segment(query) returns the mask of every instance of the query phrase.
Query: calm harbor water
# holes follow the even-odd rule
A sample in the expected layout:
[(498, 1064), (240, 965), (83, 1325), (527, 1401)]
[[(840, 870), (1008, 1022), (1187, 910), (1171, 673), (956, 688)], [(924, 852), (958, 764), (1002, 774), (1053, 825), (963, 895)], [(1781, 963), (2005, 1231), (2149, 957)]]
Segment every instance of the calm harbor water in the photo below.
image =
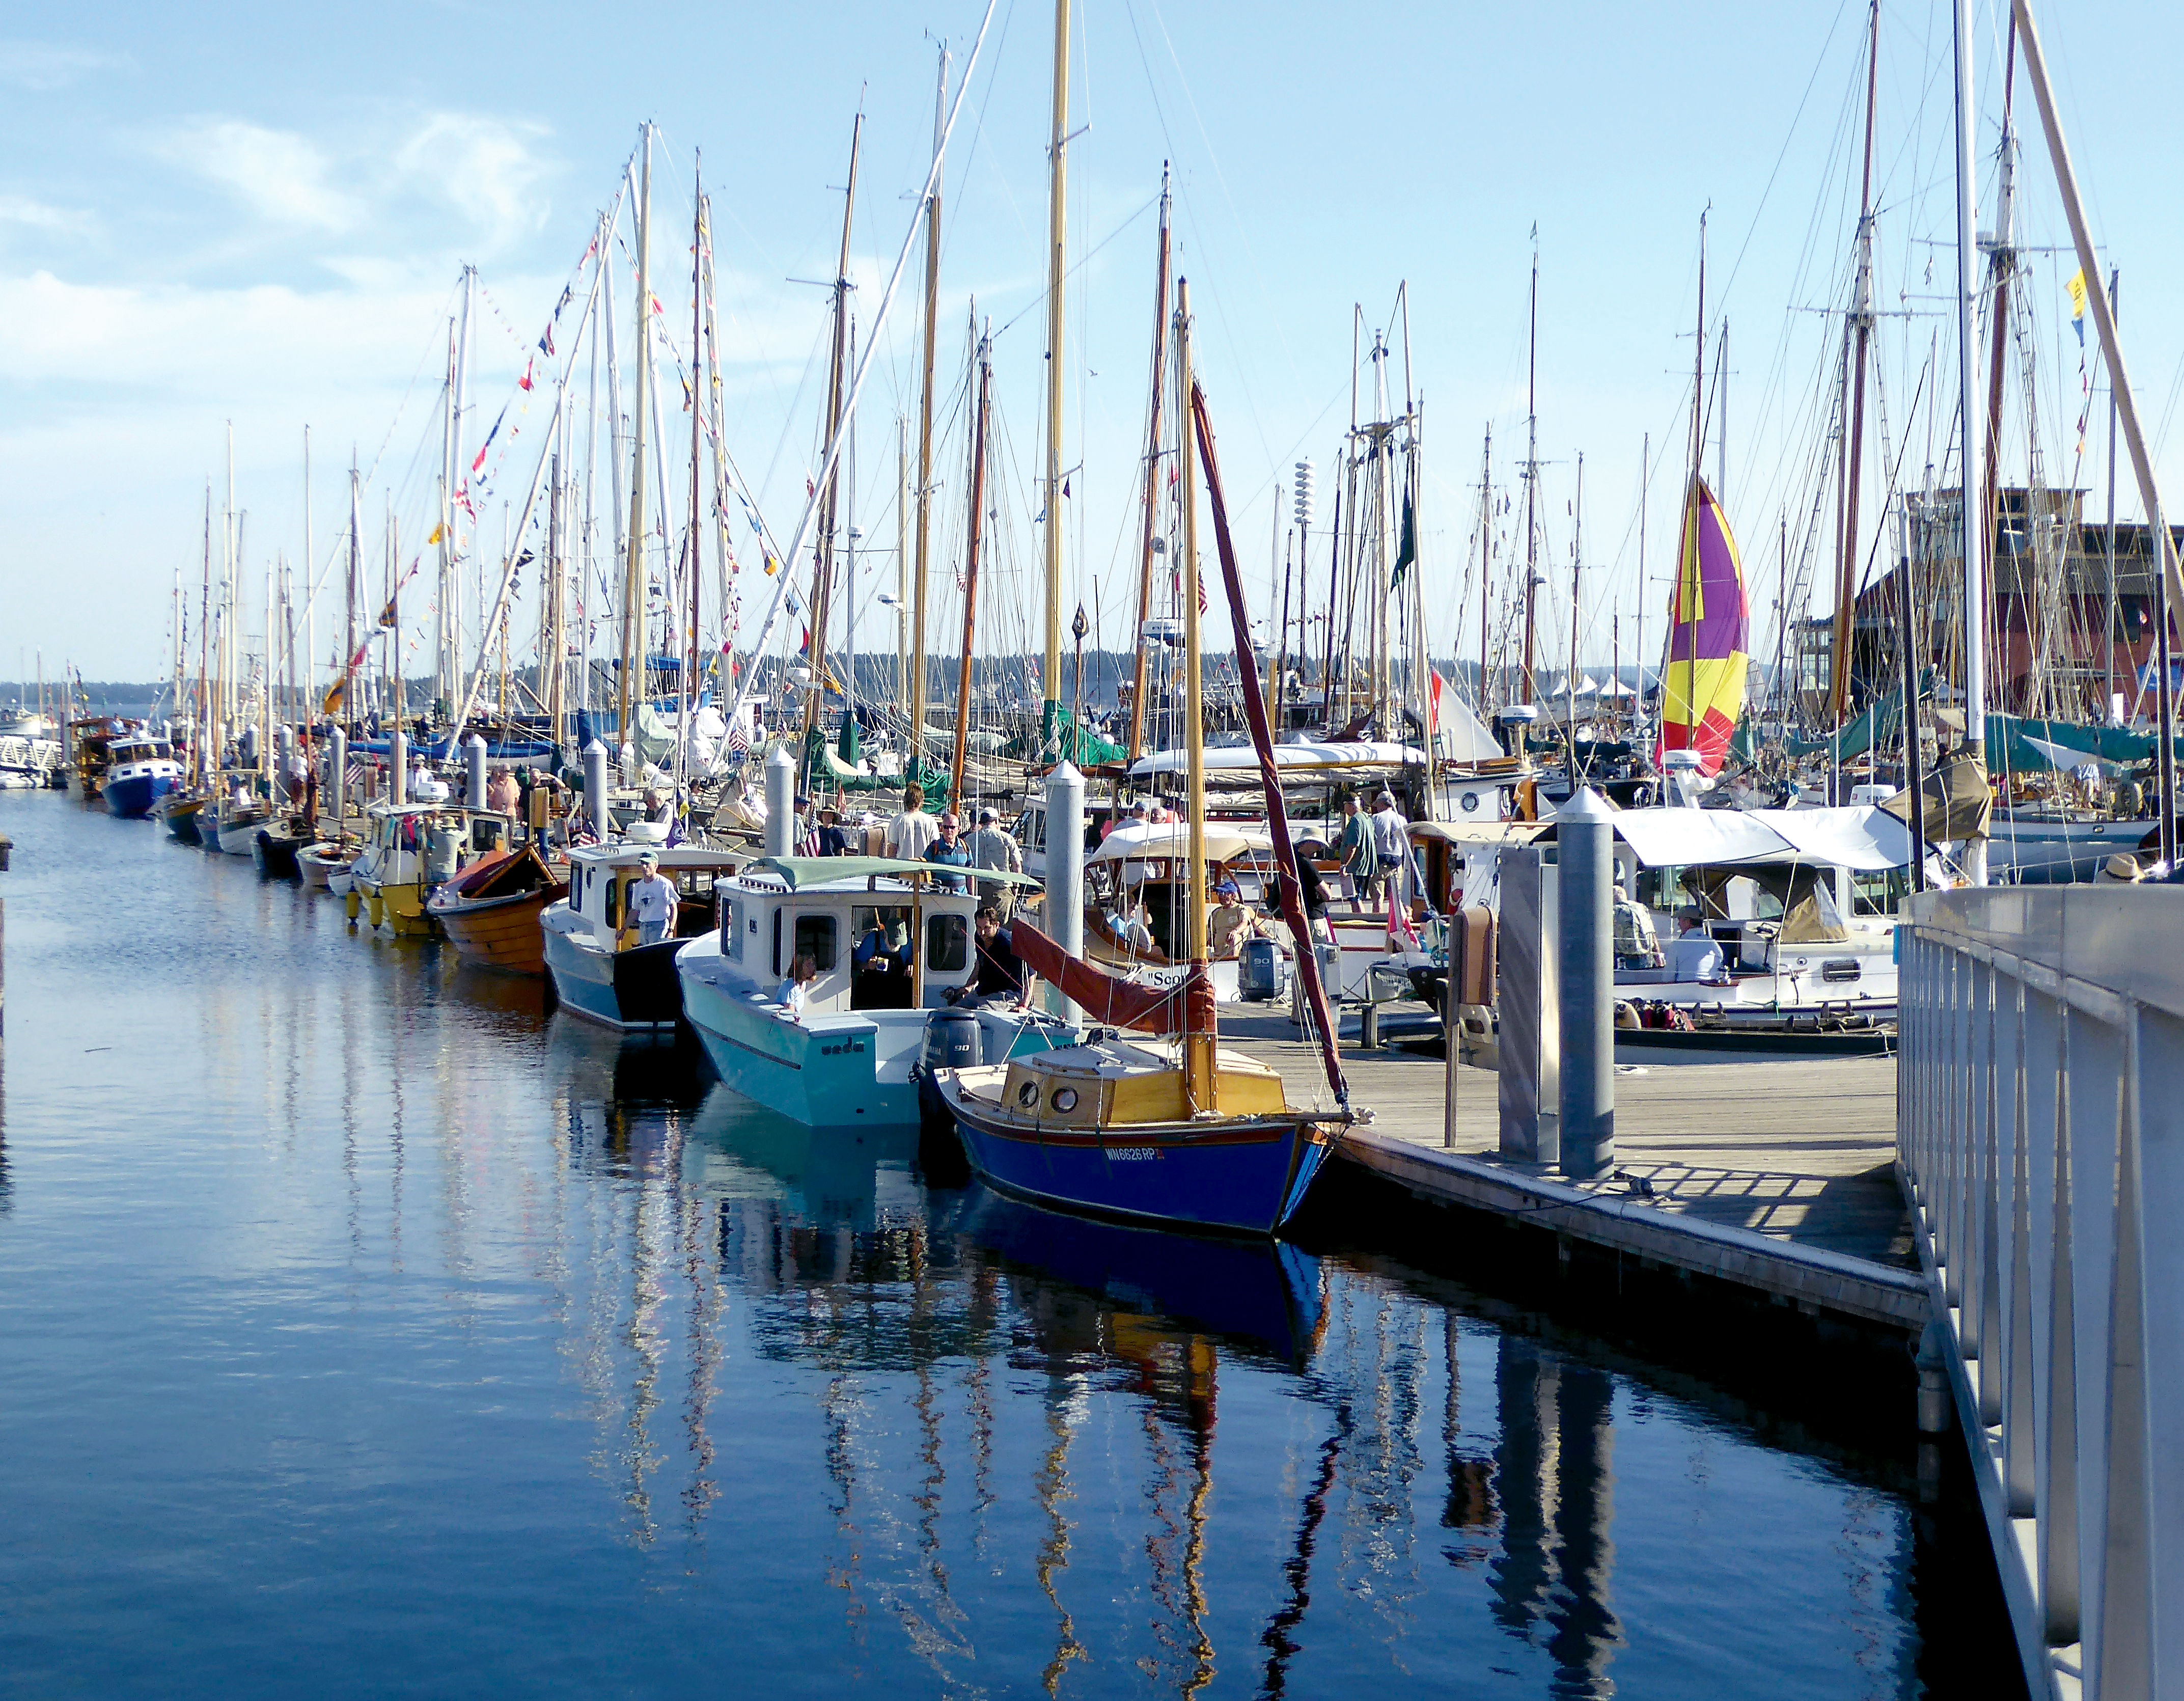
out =
[(674, 1050), (627, 1044), (544, 1008), (538, 986), (460, 970), (448, 951), (351, 935), (336, 904), (51, 795), (0, 795), (0, 829), (17, 840), (6, 901), (6, 1041), (0, 1075), (0, 1687), (11, 1695), (900, 1694), (1869, 1697), (2002, 1692), (2010, 1668), (1978, 1534), (1959, 1509), (1920, 1503), (1909, 1448), (1821, 1440), (1721, 1380), (1663, 1372), (1544, 1319), (1316, 1231), (1312, 1252), (1223, 1246), (1070, 1224), (922, 1174), (915, 1137), (816, 1140), (741, 1102)]

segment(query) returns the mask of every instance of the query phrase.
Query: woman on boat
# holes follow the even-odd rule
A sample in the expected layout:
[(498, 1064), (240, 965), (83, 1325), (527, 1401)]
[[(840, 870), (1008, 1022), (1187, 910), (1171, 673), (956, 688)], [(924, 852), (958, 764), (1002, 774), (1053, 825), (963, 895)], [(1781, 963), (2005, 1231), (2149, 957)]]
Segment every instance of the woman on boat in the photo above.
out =
[(818, 973), (815, 957), (806, 955), (797, 957), (793, 963), (791, 975), (782, 984), (777, 994), (777, 999), (789, 1020), (800, 1023), (807, 1001), (807, 987), (816, 980)]

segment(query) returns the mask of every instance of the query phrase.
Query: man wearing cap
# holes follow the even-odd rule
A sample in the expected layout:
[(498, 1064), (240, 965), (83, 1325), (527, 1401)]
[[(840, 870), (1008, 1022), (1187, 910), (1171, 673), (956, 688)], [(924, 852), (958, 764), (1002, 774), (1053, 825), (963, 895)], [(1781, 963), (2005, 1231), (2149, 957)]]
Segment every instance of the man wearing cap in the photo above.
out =
[(1702, 910), (1693, 906), (1680, 910), (1678, 918), (1682, 929), (1669, 954), (1669, 968), (1676, 982), (1722, 983), (1727, 979), (1724, 956), (1719, 944), (1706, 931)]
[[(939, 824), (939, 837), (925, 851), (922, 861), (948, 867), (970, 867), (972, 857), (958, 839), (960, 824), (957, 816), (950, 810), (941, 816)], [(967, 883), (959, 876), (943, 876), (935, 883), (939, 890), (959, 895), (967, 890)]]
[(1207, 932), (1209, 957), (1218, 961), (1239, 956), (1241, 943), (1258, 933), (1257, 921), (1251, 909), (1242, 902), (1240, 887), (1234, 879), (1223, 878), (1214, 887), (1216, 902), (1209, 912)]
[[(965, 844), (972, 868), (994, 872), (1022, 873), (1023, 864), (1020, 844), (1000, 825), (996, 811), (989, 806), (978, 811), (977, 828), (968, 835)], [(1013, 913), (1015, 888), (1007, 883), (995, 880), (979, 880), (977, 889), (982, 906), (993, 908), (1001, 926), (1006, 927)]]
[(639, 945), (652, 945), (671, 935), (679, 905), (679, 893), (674, 881), (660, 873), (658, 853), (649, 850), (639, 855), (640, 878), (630, 884), (626, 895), (627, 922), (637, 929)]

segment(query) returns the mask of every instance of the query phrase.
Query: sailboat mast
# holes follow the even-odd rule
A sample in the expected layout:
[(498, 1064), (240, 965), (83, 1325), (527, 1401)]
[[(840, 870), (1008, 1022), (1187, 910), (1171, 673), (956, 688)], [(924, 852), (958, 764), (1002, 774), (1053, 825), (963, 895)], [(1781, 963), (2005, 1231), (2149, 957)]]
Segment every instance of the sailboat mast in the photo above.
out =
[(304, 616), (305, 632), (302, 653), (304, 711), (307, 723), (316, 717), (311, 705), (313, 653), (315, 644), (315, 586), (313, 578), (314, 546), (310, 494), (310, 432), (308, 423), (304, 427), (304, 505), (305, 603)]
[(1681, 702), (1686, 723), (1695, 719), (1697, 679), (1695, 628), (1685, 641), (1680, 697), (1675, 693), (1671, 669), (1678, 659), (1678, 627), (1687, 623), (1696, 628), (1697, 597), (1687, 592), (1685, 577), (1687, 572), (1695, 582), (1697, 575), (1700, 499), (1703, 447), (1703, 360), (1708, 212), (1702, 211), (1700, 222), (1691, 462), (1691, 471), (1683, 513), (1675, 591), (1672, 594), (1666, 662), (1663, 666), (1662, 716), (1663, 739), (1672, 700)]
[(633, 690), (641, 701), (642, 682), (638, 671), (642, 666), (644, 644), (645, 572), (644, 557), (646, 421), (650, 365), (650, 304), (649, 257), (650, 220), (650, 174), (653, 130), (649, 121), (643, 128), (643, 165), (638, 223), (638, 275), (635, 347), (636, 386), (632, 419), (635, 438), (624, 571), (621, 673), (618, 693), (618, 741), (634, 745)]
[[(966, 563), (965, 607), (950, 802), (960, 809), (963, 795), (972, 678), (972, 657), (985, 498), (985, 486), (991, 383), (990, 334), (978, 344), (978, 384), (973, 434), (969, 521)], [(975, 332), (975, 304), (972, 311)]]
[[(1958, 275), (1957, 319), (1959, 342), (1960, 523), (1964, 573), (1965, 747), (1968, 756), (1984, 771), (1986, 700), (1985, 638), (1987, 583), (1985, 527), (1970, 523), (1974, 504), (1983, 486), (1981, 467), (1981, 444), (1973, 402), (1976, 393), (1975, 325), (1979, 287), (1975, 225), (1976, 191), (1971, 0), (1957, 0), (1953, 8), (1956, 90), (1956, 138)], [(1970, 885), (1986, 884), (1987, 842), (1982, 835), (1966, 841), (1962, 867)]]
[(911, 614), (912, 678), (909, 683), (910, 728), (905, 767), (905, 778), (912, 776), (921, 760), (925, 732), (927, 679), (926, 653), (930, 536), (934, 379), (935, 376), (941, 205), (941, 153), (949, 56), (944, 42), (939, 49), (935, 114), (933, 185), (927, 206), (925, 270), (922, 353), (915, 572)]
[[(214, 747), (209, 729), (211, 717), (210, 689), (211, 652), (209, 634), (212, 578), (212, 487), (209, 477), (206, 485), (203, 588), (201, 598), (199, 628), (199, 665), (197, 698), (198, 722), (194, 734), (194, 762), (200, 786), (208, 784), (213, 771)], [(42, 680), (41, 677), (41, 714), (43, 709)]]
[(1155, 328), (1145, 466), (1140, 577), (1134, 657), (1132, 708), (1126, 761), (1134, 764), (1143, 752), (1147, 683), (1147, 658), (1145, 627), (1150, 616), (1159, 490), (1158, 467), (1166, 346), (1171, 231), (1171, 194), (1168, 166), (1164, 161), (1158, 225)]
[(1525, 703), (1536, 701), (1535, 673), (1536, 596), (1538, 585), (1536, 501), (1538, 478), (1536, 396), (1536, 337), (1539, 266), (1535, 226), (1531, 272), (1528, 364), (1528, 450), (1526, 464), (1524, 627), (1522, 682)]
[(1572, 611), (1568, 665), (1566, 678), (1566, 737), (1574, 776), (1575, 770), (1574, 733), (1575, 729), (1574, 704), (1580, 638), (1580, 613), (1582, 505), (1584, 457), (1581, 450), (1577, 457), (1571, 566)]
[[(821, 494), (822, 513), (815, 552), (815, 576), (808, 629), (807, 660), (811, 678), (807, 694), (804, 732), (805, 753), (808, 753), (813, 733), (817, 728), (826, 675), (826, 655), (840, 478), (838, 467), (829, 469)], [(825, 442), (835, 444), (840, 434), (847, 356), (849, 280), (847, 271), (861, 144), (862, 113), (855, 120), (834, 292), (834, 315)], [(800, 767), (806, 757), (800, 753)]]
[[(1050, 727), (1059, 721), (1061, 678), (1061, 488), (1064, 358), (1064, 302), (1070, 18), (1070, 0), (1056, 0), (1050, 162), (1048, 293), (1046, 462), (1045, 480), (1043, 719)], [(1080, 748), (1072, 728), (1070, 753)], [(1058, 743), (1045, 754), (1060, 756)]]
[(358, 723), (354, 699), (357, 645), (357, 613), (362, 583), (360, 557), (360, 475), (353, 446), (348, 570), (345, 603), (345, 643), (341, 700), (341, 722), (353, 730)]
[(1848, 716), (1851, 641), (1856, 593), (1858, 530), (1867, 357), (1873, 321), (1871, 176), (1877, 79), (1878, 18), (1880, 0), (1873, 0), (1869, 8), (1869, 67), (1860, 215), (1857, 237), (1857, 259), (1851, 322), (1853, 338), (1852, 404), (1844, 474), (1846, 479), (1830, 683), (1834, 726), (1839, 731)]
[(438, 613), (434, 672), (436, 697), (452, 697), (453, 689), (448, 675), (448, 659), (451, 651), (449, 612), (454, 588), (453, 492), (458, 477), (459, 451), (456, 440), (456, 421), (458, 415), (458, 356), (456, 321), (451, 316), (448, 332), (445, 374), (443, 388), (443, 431), (442, 464), (438, 478), (437, 552), (437, 572)]
[(705, 206), (699, 157), (694, 150), (694, 226), (691, 382), (691, 415), (688, 528), (689, 600), (688, 642), (684, 668), (683, 714), (677, 761), (689, 746), (691, 726), (696, 713), (699, 688), (701, 564), (704, 511), (700, 489), (705, 399), (703, 322), (705, 257), (706, 250)]
[[(1206, 973), (1206, 795), (1201, 689), (1202, 664), (1196, 515), (1196, 470), (1186, 429), (1180, 455), (1182, 583), (1185, 678), (1179, 705), (1186, 766), (1189, 825), (1184, 917), (1185, 949), (1178, 954), (1190, 964), (1190, 975), (1201, 978)], [(1189, 1115), (1217, 1110), (1215, 1035), (1198, 1033), (1186, 1015), (1182, 1059), (1185, 1109)], [(1192, 393), (1188, 280), (1178, 279), (1174, 335), (1179, 418), (1188, 419)]]
[[(2014, 141), (2011, 121), (2016, 33), (2013, 21), (2006, 49), (2002, 131), (1998, 163), (1997, 204), (1990, 265), (1992, 288), (1986, 417), (1986, 448), (1980, 516), (1987, 559), (1992, 560), (1998, 523), (1998, 468), (2003, 394), (2003, 359), (2008, 330), (2010, 284), (2014, 272)], [(2053, 703), (2020, 705), (2026, 714), (2055, 711)], [(2027, 512), (2026, 522), (2034, 528), (2046, 525), (2048, 516)], [(2086, 287), (2098, 287), (2098, 278), (2088, 273)], [(2048, 671), (2036, 661), (2036, 680)], [(2028, 622), (2028, 633), (2037, 633), (2038, 627)]]
[(1480, 594), (1479, 653), (1477, 708), (1482, 720), (1486, 715), (1489, 702), (1487, 681), (1490, 655), (1490, 621), (1492, 516), (1490, 475), (1491, 455), (1491, 427), (1490, 422), (1485, 432), (1480, 489)]

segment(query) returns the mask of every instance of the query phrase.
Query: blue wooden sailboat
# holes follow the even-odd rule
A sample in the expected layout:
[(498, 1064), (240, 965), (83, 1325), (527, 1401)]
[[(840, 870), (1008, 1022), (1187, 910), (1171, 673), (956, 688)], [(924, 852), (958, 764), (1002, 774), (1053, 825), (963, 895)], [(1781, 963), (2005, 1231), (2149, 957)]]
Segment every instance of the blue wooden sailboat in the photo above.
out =
[[(1190, 890), (1184, 906), (1188, 968), (1168, 986), (1118, 980), (1069, 955), (1025, 922), (1014, 928), (1017, 954), (1106, 1029), (1084, 1044), (987, 1065), (936, 1070), (934, 1089), (959, 1130), (972, 1167), (994, 1189), (1036, 1202), (1123, 1220), (1250, 1235), (1275, 1235), (1299, 1208), (1352, 1115), (1313, 956), (1300, 954), (1298, 983), (1315, 1023), (1336, 1108), (1330, 1112), (1291, 1106), (1279, 1074), (1256, 1060), (1219, 1050), (1206, 937), (1205, 770), (1199, 715), (1201, 666), (1194, 462), (1187, 449), (1181, 459), (1185, 672), (1182, 745), (1187, 752), (1191, 844), (1185, 864)], [(1308, 938), (1266, 711), (1255, 669), (1240, 670), (1247, 715), (1260, 754), (1282, 905), (1295, 937)], [(1178, 361), (1198, 436), (1240, 653), (1250, 654), (1250, 635), (1204, 401), (1188, 381), (1187, 285), (1178, 315)]]

